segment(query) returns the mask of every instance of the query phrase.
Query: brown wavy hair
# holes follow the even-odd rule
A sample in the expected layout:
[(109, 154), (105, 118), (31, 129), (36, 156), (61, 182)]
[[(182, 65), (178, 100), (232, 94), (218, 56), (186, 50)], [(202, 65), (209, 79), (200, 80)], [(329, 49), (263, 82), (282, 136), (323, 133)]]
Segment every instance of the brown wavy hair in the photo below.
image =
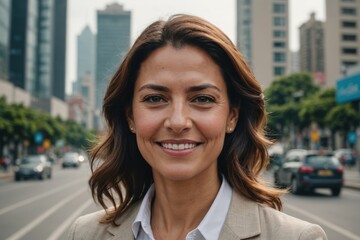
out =
[(111, 223), (116, 225), (116, 219), (126, 212), (133, 204), (142, 199), (153, 182), (153, 178), (151, 168), (143, 158), (139, 151), (134, 134), (130, 132), (127, 120), (127, 112), (131, 107), (135, 82), (141, 65), (153, 51), (166, 45), (171, 45), (177, 48), (187, 45), (195, 46), (206, 52), (220, 68), (225, 81), (231, 106), (239, 108), (239, 119), (234, 132), (226, 135), (223, 149), (218, 158), (218, 170), (227, 180), (234, 190), (251, 200), (264, 204), (276, 209), (281, 209), (282, 205), (280, 198), (281, 191), (268, 187), (260, 180), (259, 175), (266, 167), (268, 163), (267, 146), (272, 143), (265, 137), (264, 130), (266, 119), (265, 102), (261, 88), (243, 57), (228, 37), (218, 28), (205, 20), (198, 17), (187, 15), (174, 15), (166, 21), (160, 20), (153, 23), (146, 28), (137, 39), (109, 83), (103, 102), (103, 111), (107, 126), (106, 134), (91, 151), (91, 168), (93, 173), (89, 181), (93, 197), (103, 208), (107, 210), (106, 199), (110, 200), (113, 207), (101, 221), (103, 223)]

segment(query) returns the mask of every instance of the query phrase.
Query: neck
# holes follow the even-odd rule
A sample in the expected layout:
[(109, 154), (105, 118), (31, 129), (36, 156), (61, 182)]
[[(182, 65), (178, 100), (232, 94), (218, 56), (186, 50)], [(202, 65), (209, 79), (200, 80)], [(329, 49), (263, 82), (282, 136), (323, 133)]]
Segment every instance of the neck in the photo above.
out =
[(216, 173), (216, 177), (208, 178), (193, 179), (188, 181), (179, 182), (163, 181), (155, 179), (155, 195), (152, 206), (151, 225), (156, 239), (184, 239), (187, 233), (194, 229), (199, 225), (211, 206), (217, 194), (220, 187), (220, 181)]

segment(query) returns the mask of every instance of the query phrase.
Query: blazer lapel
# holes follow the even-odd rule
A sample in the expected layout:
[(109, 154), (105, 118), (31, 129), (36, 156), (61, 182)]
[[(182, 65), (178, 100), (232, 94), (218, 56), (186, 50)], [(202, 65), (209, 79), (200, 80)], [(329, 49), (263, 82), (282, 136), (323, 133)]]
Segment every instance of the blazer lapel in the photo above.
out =
[(113, 237), (111, 237), (107, 240), (133, 240), (134, 236), (132, 230), (132, 225), (135, 219), (139, 209), (141, 201), (140, 201), (136, 203), (135, 202), (134, 206), (129, 209), (117, 222), (121, 226), (115, 226), (110, 225), (107, 230), (109, 233), (113, 235)]
[(237, 239), (245, 239), (259, 235), (261, 231), (260, 226), (259, 207), (257, 203), (253, 201), (247, 199), (234, 191), (233, 190), (232, 198), (229, 210), (223, 227), (220, 234), (220, 239), (228, 240)]

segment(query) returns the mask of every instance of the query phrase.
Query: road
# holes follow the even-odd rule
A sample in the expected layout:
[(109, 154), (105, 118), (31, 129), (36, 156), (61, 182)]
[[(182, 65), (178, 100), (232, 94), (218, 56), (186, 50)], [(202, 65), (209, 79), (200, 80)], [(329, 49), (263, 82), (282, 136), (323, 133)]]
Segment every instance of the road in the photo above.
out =
[[(77, 216), (92, 212), (100, 209), (93, 202), (87, 186), (87, 181), (90, 175), (89, 167), (86, 163), (79, 169), (62, 169), (58, 166), (54, 166), (53, 179), (43, 181), (37, 180), (31, 180), (19, 182), (15, 182), (11, 179), (4, 180), (0, 180), (0, 239), (9, 239), (13, 240), (20, 239), (33, 240), (52, 239), (66, 239), (66, 234), (70, 225)], [(330, 196), (330, 192), (326, 190), (318, 191), (313, 194), (298, 196), (290, 194), (284, 196), (284, 212), (299, 218), (321, 225), (326, 232), (329, 239), (339, 240), (360, 239), (360, 191), (344, 189), (340, 197), (334, 197)]]

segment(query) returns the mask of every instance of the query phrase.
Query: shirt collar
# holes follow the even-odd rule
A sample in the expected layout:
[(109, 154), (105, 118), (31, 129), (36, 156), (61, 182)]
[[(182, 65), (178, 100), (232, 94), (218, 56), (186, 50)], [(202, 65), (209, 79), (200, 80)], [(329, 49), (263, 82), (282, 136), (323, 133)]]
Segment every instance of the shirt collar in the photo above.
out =
[[(218, 239), (223, 225), (225, 221), (230, 204), (232, 195), (232, 190), (229, 184), (223, 176), (223, 181), (216, 197), (210, 208), (201, 222), (197, 228), (193, 230), (188, 233), (186, 239), (194, 239), (193, 237), (209, 240)], [(134, 222), (133, 221), (132, 229), (135, 239), (140, 235), (141, 229), (150, 239), (154, 239), (152, 231), (150, 222), (151, 216), (151, 203), (155, 192), (154, 185), (152, 185), (147, 192), (143, 199), (139, 210)]]
[(140, 208), (132, 226), (132, 229), (135, 239), (137, 238), (139, 234), (141, 229), (149, 236), (153, 239), (154, 239), (153, 234), (151, 228), (150, 219), (151, 221), (151, 207), (152, 201), (154, 194), (154, 184), (152, 184), (150, 188), (148, 190), (142, 201)]

